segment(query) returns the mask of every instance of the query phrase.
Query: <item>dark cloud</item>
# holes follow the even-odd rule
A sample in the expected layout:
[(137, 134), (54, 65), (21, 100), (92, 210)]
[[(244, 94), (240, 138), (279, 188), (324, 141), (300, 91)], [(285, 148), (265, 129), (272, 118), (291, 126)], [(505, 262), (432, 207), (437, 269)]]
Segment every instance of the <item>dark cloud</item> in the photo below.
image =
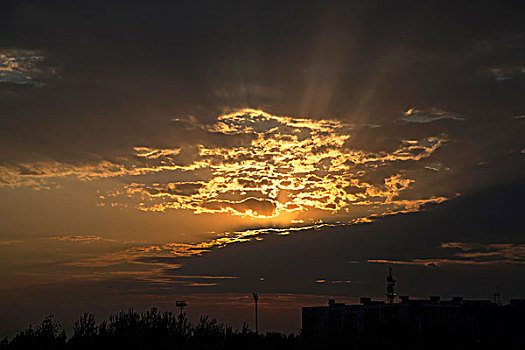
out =
[[(448, 203), (421, 213), (384, 218), (370, 224), (303, 232), (285, 237), (269, 237), (260, 242), (228, 247), (197, 260), (188, 261), (178, 273), (197, 274), (207, 270), (217, 274), (220, 269), (241, 277), (240, 287), (248, 291), (256, 285), (248, 278), (253, 270), (266, 278), (261, 290), (278, 288), (293, 292), (320, 292), (337, 293), (339, 286), (325, 284), (321, 287), (309, 282), (319, 279), (338, 281), (342, 280), (367, 281), (345, 287), (346, 295), (382, 295), (384, 268), (381, 264), (371, 264), (366, 261), (396, 264), (394, 269), (403, 283), (403, 292), (411, 295), (448, 294), (463, 293), (467, 295), (479, 295), (478, 283), (466, 283), (463, 279), (478, 278), (477, 266), (485, 266), (485, 281), (490, 280), (509, 290), (519, 285), (523, 287), (519, 277), (523, 272), (524, 265), (521, 211), (524, 206), (519, 202), (525, 187), (521, 183), (510, 186), (496, 188), (454, 200)], [(370, 273), (378, 277), (376, 281), (370, 281)], [(430, 274), (435, 281), (429, 281), (425, 276)], [(506, 271), (504, 276), (499, 276), (502, 270)], [(428, 271), (427, 267), (432, 267), (434, 272)], [(491, 289), (482, 292), (490, 294)], [(244, 263), (249, 256), (249, 264)]]
[[(41, 309), (54, 314), (57, 297), (72, 304), (78, 295), (89, 304), (122, 305), (137, 298), (173, 301), (174, 293), (269, 292), (383, 296), (385, 263), (394, 263), (402, 291), (414, 295), (462, 293), (483, 299), (497, 286), (516, 296), (523, 290), (523, 237), (524, 122), (525, 2), (517, 1), (446, 2), (442, 1), (309, 1), (153, 2), (129, 1), (3, 0), (0, 5), (0, 197), (3, 229), (0, 244), (5, 287), (0, 288), (6, 317), (24, 317), (15, 305), (42, 305), (38, 308), (26, 307), (30, 315)], [(23, 235), (43, 237), (34, 248)], [(111, 244), (77, 244), (109, 239), (121, 235)], [(202, 276), (234, 276), (238, 279), (207, 279)]]
[(173, 196), (171, 195), (178, 196), (190, 196), (198, 193), (198, 190), (204, 186), (200, 183), (173, 183), (171, 184), (154, 186), (150, 187), (145, 187), (143, 190), (152, 196)]
[(164, 256), (142, 256), (144, 257), (139, 257), (134, 260), (142, 263), (153, 264), (172, 265), (176, 265), (180, 264), (180, 258), (178, 257)]
[(56, 69), (48, 67), (44, 64), (45, 59), (42, 52), (32, 50), (8, 49), (0, 50), (0, 83), (23, 85), (28, 85), (36, 87), (45, 87), (44, 79), (48, 78), (56, 73)]
[(488, 76), (494, 79), (499, 82), (502, 82), (506, 80), (517, 78), (521, 78), (525, 77), (525, 66), (504, 66), (500, 67), (485, 68), (480, 70), (479, 73), (480, 74)]
[(434, 107), (429, 109), (420, 109), (412, 108), (403, 113), (403, 116), (399, 120), (410, 123), (428, 123), (439, 120), (446, 119), (450, 119), (458, 121), (463, 121), (467, 120), (463, 117), (459, 116), (454, 113), (448, 112), (439, 108)]

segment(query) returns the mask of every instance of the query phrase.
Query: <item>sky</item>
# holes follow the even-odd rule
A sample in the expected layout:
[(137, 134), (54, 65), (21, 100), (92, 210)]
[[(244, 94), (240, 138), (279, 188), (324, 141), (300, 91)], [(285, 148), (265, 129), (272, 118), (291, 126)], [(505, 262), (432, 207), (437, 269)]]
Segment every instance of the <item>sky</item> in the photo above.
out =
[(83, 311), (95, 312), (98, 318), (127, 307), (174, 309), (175, 300), (187, 300), (190, 319), (205, 313), (236, 326), (253, 322), (251, 291), (259, 291), (260, 329), (296, 332), (300, 327), (300, 306), (325, 304), (328, 298), (355, 303), (360, 296), (385, 297), (384, 279), (389, 266), (399, 281), (398, 294), (424, 298), (433, 295), (488, 299), (498, 289), (504, 301), (525, 296), (525, 226), (523, 222), (525, 187), (525, 7), (522, 1), (489, 2), (435, 1), (220, 1), (4, 1), (0, 6), (0, 334), (10, 334), (53, 313), (67, 326)]

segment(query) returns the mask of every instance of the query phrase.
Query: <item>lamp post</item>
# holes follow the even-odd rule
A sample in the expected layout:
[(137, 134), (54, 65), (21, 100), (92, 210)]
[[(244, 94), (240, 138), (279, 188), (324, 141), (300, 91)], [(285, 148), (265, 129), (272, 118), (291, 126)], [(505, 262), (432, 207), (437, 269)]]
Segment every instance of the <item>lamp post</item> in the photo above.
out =
[(258, 294), (256, 292), (252, 292), (255, 304), (255, 324), (256, 334), (258, 334)]
[(183, 300), (180, 300), (176, 301), (176, 307), (180, 308), (179, 325), (180, 330), (180, 335), (183, 335), (184, 328), (183, 325), (183, 319), (184, 317), (183, 310), (187, 305), (187, 303)]
[(178, 300), (180, 301), (176, 301), (176, 307), (180, 308), (180, 317), (182, 320), (183, 316), (183, 308), (187, 306), (187, 303), (183, 300)]

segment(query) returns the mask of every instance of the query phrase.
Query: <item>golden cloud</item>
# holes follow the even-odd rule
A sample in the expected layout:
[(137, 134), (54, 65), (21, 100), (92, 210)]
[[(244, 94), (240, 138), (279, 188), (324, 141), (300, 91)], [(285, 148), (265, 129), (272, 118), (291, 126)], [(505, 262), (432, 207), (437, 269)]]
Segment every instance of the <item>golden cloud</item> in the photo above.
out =
[[(207, 125), (199, 123), (195, 118), (191, 118), (191, 128), (197, 128), (215, 140), (245, 135), (248, 141), (238, 145), (197, 144), (190, 147), (190, 151), (178, 147), (161, 149), (144, 146), (135, 146), (131, 155), (115, 158), (94, 160), (85, 164), (76, 164), (47, 160), (6, 165), (0, 167), (0, 186), (29, 186), (39, 190), (56, 186), (60, 179), (73, 178), (83, 181), (120, 177), (125, 185), (100, 195), (97, 206), (120, 207), (134, 206), (143, 211), (188, 210), (196, 214), (219, 213), (257, 218), (283, 218), (310, 223), (330, 215), (345, 215), (368, 206), (378, 215), (394, 212), (411, 212), (429, 201), (438, 203), (446, 199), (442, 197), (398, 200), (400, 193), (413, 188), (415, 183), (402, 168), (406, 163), (414, 170), (413, 164), (428, 158), (447, 141), (446, 135), (415, 139), (400, 140), (397, 148), (389, 152), (384, 151), (372, 152), (350, 148), (347, 142), (354, 132), (352, 126), (336, 120), (299, 118), (272, 115), (259, 110), (245, 109), (220, 116), (214, 123)], [(380, 168), (384, 169), (381, 181), (372, 183), (367, 180), (367, 175)], [(153, 182), (157, 174), (164, 182)], [(176, 180), (182, 172), (185, 180)], [(149, 181), (138, 181), (145, 176)], [(421, 164), (420, 168), (424, 170), (427, 164)], [(356, 213), (353, 218), (364, 216)]]
[[(293, 212), (305, 213), (312, 209), (333, 213), (350, 210), (352, 205), (367, 205), (390, 204), (399, 193), (409, 188), (415, 181), (398, 172), (383, 179), (383, 185), (372, 185), (362, 178), (370, 170), (389, 166), (395, 163), (414, 162), (427, 158), (447, 141), (446, 136), (431, 137), (420, 140), (402, 140), (398, 148), (392, 152), (368, 152), (347, 148), (345, 144), (352, 134), (351, 126), (335, 120), (319, 120), (276, 116), (257, 110), (245, 109), (237, 112), (220, 116), (214, 124), (202, 125), (193, 120), (191, 125), (216, 135), (250, 135), (251, 144), (225, 147), (198, 145), (198, 158), (192, 163), (184, 165), (184, 170), (193, 171), (206, 168), (212, 175), (193, 182), (171, 182), (162, 184), (132, 183), (124, 188), (123, 199), (135, 194), (141, 201), (138, 207), (144, 211), (165, 211), (171, 209), (186, 209), (197, 213), (225, 213), (263, 218), (268, 217), (277, 217)], [(163, 159), (164, 164), (150, 170), (154, 171), (166, 170), (180, 152), (180, 149), (154, 149), (142, 147), (136, 149), (137, 155), (149, 159)]]

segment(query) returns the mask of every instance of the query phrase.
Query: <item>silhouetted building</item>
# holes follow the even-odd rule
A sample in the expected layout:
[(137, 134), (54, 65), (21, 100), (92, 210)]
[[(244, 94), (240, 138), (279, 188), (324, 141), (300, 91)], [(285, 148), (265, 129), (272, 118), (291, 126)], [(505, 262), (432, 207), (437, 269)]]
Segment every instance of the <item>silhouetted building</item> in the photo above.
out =
[(512, 332), (520, 337), (524, 326), (525, 306), (525, 299), (512, 300), (510, 304), (502, 306), (487, 300), (465, 300), (461, 297), (455, 297), (450, 300), (442, 300), (437, 296), (432, 296), (428, 299), (422, 300), (411, 299), (407, 296), (402, 296), (399, 303), (386, 303), (382, 301), (374, 301), (370, 298), (365, 297), (361, 298), (361, 304), (353, 305), (346, 305), (342, 303), (336, 303), (334, 299), (329, 300), (328, 306), (308, 307), (302, 307), (302, 322), (303, 336), (318, 337), (334, 334), (340, 334), (366, 336), (405, 336), (438, 337), (445, 336), (481, 340), (491, 337), (507, 336)]

